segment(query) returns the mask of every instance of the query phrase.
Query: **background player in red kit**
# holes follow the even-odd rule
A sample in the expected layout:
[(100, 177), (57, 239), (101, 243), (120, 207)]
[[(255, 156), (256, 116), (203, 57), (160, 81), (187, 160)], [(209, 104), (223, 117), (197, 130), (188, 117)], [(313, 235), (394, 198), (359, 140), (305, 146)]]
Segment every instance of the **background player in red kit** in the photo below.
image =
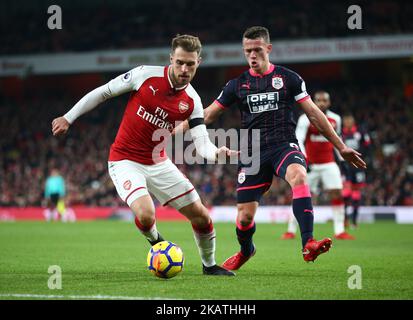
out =
[[(237, 190), (237, 204), (238, 214), (236, 224), (236, 233), (241, 250), (224, 262), (223, 267), (232, 270), (239, 269), (256, 251), (252, 238), (256, 228), (254, 217), (262, 196), (270, 186), (274, 175), (285, 179), (291, 186), (293, 193), (293, 212), (299, 224), (302, 238), (302, 253), (305, 261), (313, 261), (321, 254), (328, 251), (332, 242), (329, 238), (317, 241), (313, 238), (313, 226), (314, 218), (310, 191), (307, 181), (305, 156), (300, 152), (295, 134), (296, 124), (293, 109), (296, 101), (313, 123), (327, 139), (331, 141), (345, 159), (357, 167), (366, 167), (359, 153), (345, 145), (337, 135), (326, 117), (312, 101), (306, 90), (304, 81), (298, 74), (284, 67), (270, 63), (269, 56), (272, 49), (268, 29), (259, 26), (249, 28), (244, 32), (242, 41), (244, 53), (250, 69), (235, 79), (230, 80), (216, 100), (205, 111), (205, 124), (212, 123), (220, 114), (233, 105), (237, 106), (241, 113), (241, 128), (250, 131), (257, 128), (260, 133), (259, 167), (253, 168), (240, 160)], [(241, 159), (244, 151), (254, 156), (251, 137), (248, 144), (248, 150), (241, 150)], [(180, 128), (185, 129), (185, 123)]]
[[(308, 163), (308, 180), (311, 191), (314, 194), (319, 193), (319, 184), (321, 183), (324, 191), (328, 192), (332, 208), (334, 231), (334, 238), (344, 240), (353, 240), (354, 238), (345, 231), (345, 213), (344, 202), (342, 194), (343, 186), (340, 170), (335, 159), (335, 154), (334, 145), (325, 138), (319, 131), (309, 120), (306, 115), (302, 115), (298, 120), (296, 134), (300, 148), (306, 156)], [(314, 95), (314, 102), (326, 116), (338, 135), (341, 135), (342, 120), (340, 116), (330, 110), (331, 102), (329, 93), (322, 91), (317, 91)], [(283, 235), (282, 239), (291, 239), (295, 237), (296, 228), (296, 222), (293, 216), (289, 219), (288, 232)]]
[(157, 230), (155, 222), (155, 209), (149, 191), (164, 205), (169, 205), (175, 208), (190, 220), (203, 265), (203, 273), (210, 275), (235, 275), (215, 263), (215, 231), (207, 210), (200, 201), (198, 194), (191, 183), (167, 157), (162, 140), (167, 138), (177, 122), (188, 119), (192, 137), (198, 153), (205, 158), (212, 161), (222, 154), (230, 156), (238, 153), (225, 147), (217, 148), (211, 143), (205, 126), (201, 99), (190, 84), (200, 63), (201, 44), (198, 38), (190, 35), (182, 35), (172, 39), (171, 65), (166, 67), (154, 66), (140, 66), (114, 79), (84, 96), (65, 116), (53, 119), (52, 128), (54, 136), (66, 133), (69, 127), (78, 117), (109, 98), (132, 91), (122, 121), (115, 140), (110, 149), (108, 165), (110, 175), (120, 197), (127, 203), (134, 213), (136, 225), (152, 246), (163, 240)]
[[(343, 195), (345, 203), (346, 217), (350, 216), (349, 212), (349, 208), (352, 208), (351, 219), (351, 225), (354, 229), (357, 225), (359, 208), (362, 197), (362, 191), (366, 183), (366, 176), (365, 171), (344, 164), (343, 169), (345, 176)], [(370, 136), (364, 128), (357, 125), (352, 114), (347, 114), (343, 116), (343, 127), (342, 138), (345, 143), (354, 149), (366, 155), (371, 144)]]

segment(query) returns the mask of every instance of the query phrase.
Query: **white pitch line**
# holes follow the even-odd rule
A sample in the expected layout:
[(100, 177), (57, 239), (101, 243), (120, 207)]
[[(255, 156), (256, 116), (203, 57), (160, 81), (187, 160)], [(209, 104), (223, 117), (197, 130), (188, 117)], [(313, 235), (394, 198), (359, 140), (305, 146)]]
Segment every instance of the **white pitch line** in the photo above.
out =
[(144, 297), (122, 296), (98, 295), (52, 295), (30, 294), (0, 294), (0, 297), (26, 298), (45, 299), (84, 299), (89, 300), (87, 299), (108, 300), (178, 300), (180, 299), (175, 299), (159, 297)]

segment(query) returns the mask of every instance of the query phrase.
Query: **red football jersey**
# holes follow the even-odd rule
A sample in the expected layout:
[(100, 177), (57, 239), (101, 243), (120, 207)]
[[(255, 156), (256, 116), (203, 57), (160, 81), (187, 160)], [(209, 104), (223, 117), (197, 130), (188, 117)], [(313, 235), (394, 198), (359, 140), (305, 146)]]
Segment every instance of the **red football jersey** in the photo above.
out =
[(109, 84), (111, 91), (119, 94), (130, 91), (132, 92), (126, 107), (121, 124), (114, 142), (111, 147), (108, 161), (130, 160), (149, 165), (163, 161), (167, 159), (165, 148), (167, 139), (178, 122), (195, 118), (203, 118), (203, 109), (200, 97), (190, 84), (182, 88), (177, 89), (173, 87), (168, 74), (168, 67), (150, 66), (140, 66), (112, 80)]
[[(300, 146), (301, 150), (305, 153), (309, 163), (314, 164), (320, 164), (332, 162), (335, 162), (334, 151), (334, 145), (326, 139), (318, 130), (314, 125), (312, 125), (306, 115), (302, 115), (298, 120), (296, 133)], [(339, 136), (341, 133), (341, 117), (337, 114), (329, 110), (326, 113), (327, 118)]]

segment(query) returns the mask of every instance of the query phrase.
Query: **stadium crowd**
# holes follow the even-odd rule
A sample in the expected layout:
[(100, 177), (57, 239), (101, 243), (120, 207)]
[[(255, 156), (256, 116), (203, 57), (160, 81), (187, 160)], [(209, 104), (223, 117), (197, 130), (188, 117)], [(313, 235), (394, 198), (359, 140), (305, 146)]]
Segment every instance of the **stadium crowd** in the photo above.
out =
[(223, 1), (219, 0), (201, 1), (180, 0), (162, 1), (87, 1), (53, 1), (62, 8), (62, 30), (49, 30), (47, 26), (48, 17), (46, 2), (31, 1), (32, 5), (21, 6), (15, 1), (7, 0), (2, 2), (0, 37), (2, 41), (0, 48), (0, 55), (54, 52), (86, 51), (104, 49), (120, 49), (165, 46), (176, 33), (195, 33), (206, 43), (239, 42), (239, 37), (247, 26), (255, 25), (266, 25), (271, 31), (273, 40), (286, 39), (340, 37), (366, 35), (381, 35), (413, 32), (413, 7), (409, 0), (399, 0), (357, 1), (362, 10), (362, 29), (349, 32), (346, 21), (351, 15), (347, 12), (351, 2), (332, 0), (326, 5), (325, 1), (288, 0), (274, 1), (269, 0), (251, 1)]
[[(349, 3), (338, 0), (329, 1), (327, 6), (323, 0), (308, 1), (302, 0), (260, 0), (259, 5), (255, 2), (209, 0), (205, 1), (173, 0), (131, 1), (53, 1), (62, 7), (63, 29), (53, 31), (46, 28), (48, 16), (44, 1), (22, 7), (15, 1), (5, 0), (0, 11), (1, 38), (0, 55), (54, 52), (62, 52), (166, 46), (176, 33), (195, 33), (206, 43), (238, 42), (245, 27), (256, 24), (265, 25), (271, 30), (272, 40), (393, 34), (413, 32), (413, 7), (408, 0), (358, 1), (363, 13), (363, 29), (349, 32), (347, 25)], [(0, 98), (0, 206), (37, 206), (42, 204), (45, 179), (52, 168), (59, 168), (67, 183), (68, 203), (107, 206), (122, 205), (107, 172), (107, 155), (116, 133), (127, 97), (113, 99), (79, 119), (66, 137), (57, 139), (51, 135), (50, 124), (53, 118), (65, 113), (79, 98), (66, 94), (27, 92), (18, 100)], [(364, 191), (364, 205), (413, 205), (413, 142), (410, 137), (413, 124), (412, 103), (395, 87), (367, 87), (347, 86), (326, 88), (331, 93), (333, 106), (332, 110), (338, 113), (352, 111), (358, 123), (366, 127), (372, 137), (372, 145), (365, 156), (369, 166), (367, 172), (368, 184)], [(235, 205), (237, 165), (178, 165), (198, 190), (206, 205)], [(288, 184), (275, 178), (272, 187), (262, 200), (263, 205), (290, 204), (291, 196)], [(211, 127), (228, 129), (239, 126), (239, 112), (231, 109)], [(200, 92), (206, 106), (217, 92)], [(319, 202), (325, 201), (322, 193)]]
[[(127, 96), (111, 100), (79, 119), (64, 138), (56, 138), (51, 135), (50, 123), (53, 118), (64, 113), (77, 99), (70, 96), (43, 96), (31, 93), (18, 101), (2, 99), (0, 105), (0, 206), (37, 206), (42, 204), (45, 179), (53, 167), (59, 168), (66, 181), (68, 196), (67, 200), (71, 205), (78, 204), (106, 206), (117, 206), (122, 205), (107, 172), (107, 155), (122, 116)], [(413, 142), (410, 135), (413, 125), (412, 109), (407, 107), (413, 103), (391, 88), (350, 88), (330, 91), (333, 105), (332, 110), (339, 113), (350, 110), (354, 113), (357, 122), (367, 128), (372, 138), (372, 146), (365, 156), (369, 166), (367, 172), (368, 184), (363, 192), (365, 205), (413, 205)], [(235, 205), (236, 195), (237, 165), (179, 165), (180, 169), (185, 173), (195, 186), (207, 205)], [(262, 199), (263, 205), (281, 205), (290, 203), (291, 195), (288, 185), (280, 179), (274, 179), (272, 188)], [(222, 127), (227, 129), (238, 126), (239, 112), (234, 109), (225, 113), (213, 127)], [(210, 101), (204, 99), (205, 105)]]

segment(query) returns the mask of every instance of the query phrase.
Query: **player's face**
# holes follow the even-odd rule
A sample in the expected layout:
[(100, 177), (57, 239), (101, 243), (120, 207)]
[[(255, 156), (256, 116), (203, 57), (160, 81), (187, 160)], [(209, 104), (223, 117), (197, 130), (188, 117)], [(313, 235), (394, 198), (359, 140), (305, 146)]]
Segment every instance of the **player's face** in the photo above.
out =
[(197, 52), (189, 52), (180, 47), (177, 47), (170, 57), (172, 69), (170, 76), (174, 86), (177, 87), (181, 87), (189, 84), (194, 77), (201, 60)]
[(331, 105), (330, 100), (329, 94), (327, 93), (320, 93), (315, 95), (314, 100), (315, 104), (319, 107), (321, 111), (325, 112), (330, 106)]
[(344, 127), (348, 128), (352, 128), (354, 124), (354, 122), (355, 122), (353, 117), (351, 116), (346, 116), (344, 117), (343, 118), (343, 123)]
[(266, 72), (269, 67), (269, 55), (272, 49), (272, 45), (265, 42), (264, 38), (251, 39), (243, 38), (243, 50), (246, 58), (251, 69), (255, 72), (261, 74)]

